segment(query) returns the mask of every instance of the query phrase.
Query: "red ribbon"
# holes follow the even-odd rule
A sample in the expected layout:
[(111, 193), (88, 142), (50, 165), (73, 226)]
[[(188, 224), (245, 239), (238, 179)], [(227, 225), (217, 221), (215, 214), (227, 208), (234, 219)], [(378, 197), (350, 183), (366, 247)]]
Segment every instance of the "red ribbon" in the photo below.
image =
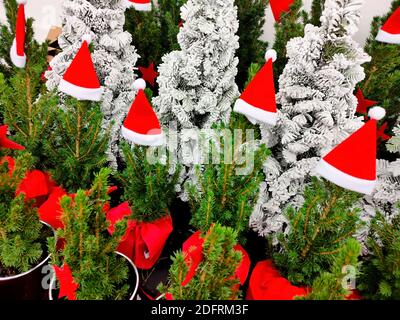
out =
[(35, 200), (35, 204), (39, 207), (40, 205), (44, 203), (52, 189), (54, 188), (55, 184), (50, 178), (49, 174), (43, 172), (38, 170), (28, 171), (25, 177), (20, 183), (16, 191), (16, 196), (24, 192), (26, 200)]
[[(171, 216), (167, 215), (151, 223), (145, 222), (140, 222), (132, 220), (128, 221), (127, 231), (121, 240), (120, 244), (117, 250), (130, 258), (139, 269), (150, 269), (155, 265), (161, 254), (167, 240), (173, 229)], [(110, 210), (107, 214), (107, 219), (110, 223), (109, 232), (113, 234), (115, 224), (125, 218), (131, 216), (132, 212), (127, 201), (117, 207)]]
[[(204, 257), (203, 254), (203, 249), (204, 239), (200, 237), (202, 232), (198, 231), (188, 238), (183, 245), (183, 252), (185, 256), (185, 261), (189, 268), (187, 275), (185, 279), (182, 283), (182, 286), (186, 286), (192, 279), (196, 273), (197, 269)], [(247, 278), (249, 271), (251, 262), (249, 257), (247, 253), (241, 245), (235, 245), (234, 250), (242, 252), (242, 260), (235, 272), (235, 275), (242, 285), (244, 284)]]
[(73, 278), (72, 272), (68, 264), (65, 263), (62, 268), (55, 266), (53, 266), (55, 273), (60, 285), (59, 295), (59, 299), (65, 297), (69, 300), (77, 300), (76, 292), (79, 286), (80, 285), (76, 284)]
[(8, 127), (7, 125), (3, 125), (1, 126), (0, 127), (0, 148), (12, 149), (15, 150), (23, 150), (26, 148), (8, 139), (7, 136)]

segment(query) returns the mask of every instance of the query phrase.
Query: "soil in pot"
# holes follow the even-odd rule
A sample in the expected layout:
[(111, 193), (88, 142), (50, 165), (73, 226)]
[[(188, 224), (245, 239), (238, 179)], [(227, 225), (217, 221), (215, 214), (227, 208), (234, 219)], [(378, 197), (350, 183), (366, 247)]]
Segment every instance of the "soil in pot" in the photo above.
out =
[(37, 264), (33, 266), (30, 270), (24, 273), (20, 273), (16, 270), (11, 268), (6, 268), (0, 263), (0, 300), (43, 300), (47, 299), (47, 293), (46, 282), (44, 279), (48, 273), (43, 268), (47, 266), (49, 258), (47, 247), (47, 238), (53, 236), (53, 232), (51, 228), (46, 225), (43, 225), (41, 234), (40, 241), (42, 247), (43, 253)]

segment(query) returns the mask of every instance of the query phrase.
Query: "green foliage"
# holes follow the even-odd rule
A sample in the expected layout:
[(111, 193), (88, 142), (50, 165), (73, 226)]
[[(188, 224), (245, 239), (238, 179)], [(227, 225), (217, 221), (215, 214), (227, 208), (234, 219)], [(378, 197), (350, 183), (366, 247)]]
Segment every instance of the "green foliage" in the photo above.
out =
[(158, 0), (158, 6), (154, 6), (151, 12), (143, 12), (132, 9), (126, 11), (126, 30), (132, 34), (133, 43), (141, 57), (138, 65), (147, 66), (153, 61), (157, 66), (161, 63), (161, 59), (163, 55), (179, 48), (177, 41), (177, 37), (179, 30), (179, 24), (181, 20), (180, 15), (180, 8), (187, 0)]
[(52, 121), (52, 117), (57, 103), (57, 99), (54, 95), (47, 93), (45, 85), (41, 78), (41, 74), (46, 70), (47, 43), (40, 44), (33, 38), (32, 19), (27, 20), (26, 50), (27, 60), (26, 67), (23, 69), (13, 67), (9, 57), (9, 52), (14, 36), (17, 5), (15, 0), (5, 0), (5, 4), (7, 19), (11, 29), (4, 25), (0, 26), (0, 55), (5, 63), (0, 64), (0, 113), (3, 117), (3, 121), (9, 125), (10, 129), (15, 132), (15, 141), (25, 146), (28, 151), (33, 155), (37, 164), (41, 164), (39, 160), (43, 155), (43, 137), (47, 135)]
[(171, 293), (175, 300), (238, 300), (240, 293), (237, 289), (239, 285), (239, 282), (234, 275), (236, 270), (240, 263), (242, 258), (242, 253), (233, 249), (237, 242), (237, 234), (233, 229), (216, 224), (211, 226), (210, 230), (203, 236), (204, 240), (203, 251), (203, 260), (198, 267), (195, 275), (189, 283), (185, 286), (180, 285), (186, 278), (188, 267), (185, 261), (185, 257), (183, 252), (178, 252), (172, 259), (173, 263), (169, 271), (170, 277), (170, 283), (166, 286), (160, 286), (160, 292)]
[(313, 24), (315, 26), (319, 26), (321, 25), (320, 18), (322, 14), (324, 8), (325, 2), (325, 0), (313, 0), (311, 9), (311, 13), (308, 22), (309, 23)]
[[(203, 171), (200, 167), (196, 167), (196, 183), (188, 182), (185, 186), (188, 193), (193, 214), (191, 223), (194, 227), (204, 232), (209, 229), (212, 224), (216, 223), (233, 228), (239, 235), (241, 241), (245, 241), (242, 234), (248, 229), (248, 219), (257, 200), (260, 183), (264, 178), (262, 167), (270, 152), (265, 145), (254, 146), (254, 140), (245, 142), (243, 132), (237, 124), (242, 119), (233, 117), (228, 130), (223, 127), (218, 130), (219, 135), (215, 141), (208, 141), (213, 159), (208, 159), (209, 164), (203, 165)], [(217, 159), (213, 158), (216, 154)]]
[(127, 283), (129, 269), (126, 260), (117, 256), (115, 252), (126, 229), (126, 222), (117, 223), (115, 231), (111, 237), (107, 230), (109, 224), (107, 220), (104, 208), (108, 206), (110, 199), (108, 194), (110, 170), (103, 168), (96, 176), (90, 191), (79, 190), (74, 198), (65, 195), (61, 200), (63, 229), (58, 229), (56, 237), (64, 239), (65, 245), (62, 249), (57, 249), (55, 238), (49, 239), (49, 245), (52, 255), (52, 264), (61, 267), (65, 262), (69, 265), (75, 281), (79, 286), (77, 293), (78, 300), (119, 300), (126, 299), (129, 292), (130, 287)]
[(370, 299), (385, 300), (400, 300), (400, 215), (397, 215), (390, 223), (378, 212), (371, 225), (371, 232), (367, 243), (370, 254), (363, 265), (362, 284), (361, 288), (365, 297)]
[(74, 98), (68, 97), (64, 102), (63, 107), (56, 110), (54, 125), (51, 133), (45, 143), (46, 158), (42, 159), (46, 166), (57, 183), (69, 191), (73, 192), (80, 188), (85, 189), (89, 188), (93, 179), (94, 175), (106, 162), (106, 153), (109, 137), (109, 130), (102, 130), (102, 125), (103, 115), (97, 102), (79, 101)]
[(123, 200), (128, 201), (132, 212), (132, 219), (142, 222), (152, 222), (164, 216), (168, 213), (168, 208), (175, 196), (175, 186), (178, 182), (180, 171), (179, 167), (170, 177), (169, 172), (169, 165), (161, 163), (158, 159), (154, 164), (149, 162), (147, 154), (148, 147), (136, 146), (132, 147), (126, 143), (122, 143), (122, 148), (126, 164), (126, 169), (121, 173), (117, 175), (124, 190)]
[(394, 0), (391, 9), (387, 15), (380, 17), (375, 17), (372, 23), (370, 36), (366, 43), (365, 50), (372, 58), (372, 62), (365, 66), (366, 77), (364, 82), (360, 85), (366, 98), (378, 101), (380, 106), (384, 107), (387, 110), (388, 134), (396, 123), (400, 110), (400, 97), (399, 93), (400, 83), (400, 45), (383, 43), (374, 40), (380, 28), (387, 20), (390, 16), (400, 5), (400, 0)]
[(34, 206), (33, 201), (25, 201), (25, 193), (15, 196), (15, 194), (18, 186), (28, 170), (32, 167), (32, 156), (28, 153), (24, 153), (15, 159), (15, 168), (12, 175), (9, 173), (7, 161), (3, 159), (0, 169), (0, 265), (11, 270), (16, 273), (26, 272), (39, 261), (43, 253), (42, 247), (40, 242), (41, 238), (42, 225), (39, 220), (37, 210)]
[(323, 272), (313, 283), (311, 293), (304, 297), (301, 297), (302, 300), (346, 300), (346, 297), (351, 293), (346, 282), (344, 268), (353, 268), (357, 271), (358, 263), (358, 258), (361, 252), (361, 246), (359, 242), (353, 238), (349, 238), (333, 261), (331, 269), (329, 272)]
[(353, 207), (359, 198), (358, 194), (344, 189), (324, 180), (313, 179), (312, 184), (306, 188), (304, 195), (305, 201), (301, 209), (288, 208), (286, 215), (291, 229), (287, 235), (281, 234), (277, 237), (283, 250), (273, 256), (276, 264), (292, 284), (311, 286), (314, 280), (324, 272), (331, 270), (333, 263), (345, 246), (348, 239), (354, 235), (361, 223), (358, 214), (359, 210)]
[(238, 12), (239, 28), (238, 33), (240, 46), (237, 53), (239, 60), (237, 80), (236, 82), (241, 89), (245, 87), (245, 83), (247, 78), (249, 66), (253, 63), (263, 64), (265, 62), (264, 58), (266, 49), (268, 44), (260, 39), (263, 34), (263, 29), (265, 22), (265, 10), (269, 3), (269, 0), (235, 0), (235, 4), (238, 8)]
[(302, 6), (302, 0), (295, 0), (291, 7), (289, 12), (281, 15), (280, 22), (275, 24), (275, 29), (276, 33), (275, 38), (275, 42), (273, 47), (277, 52), (277, 59), (274, 64), (274, 74), (276, 82), (276, 86), (278, 89), (278, 82), (279, 78), (283, 71), (288, 61), (286, 54), (286, 48), (287, 44), (291, 39), (296, 37), (300, 37), (304, 35), (304, 21), (307, 21), (307, 17), (305, 13), (301, 10)]

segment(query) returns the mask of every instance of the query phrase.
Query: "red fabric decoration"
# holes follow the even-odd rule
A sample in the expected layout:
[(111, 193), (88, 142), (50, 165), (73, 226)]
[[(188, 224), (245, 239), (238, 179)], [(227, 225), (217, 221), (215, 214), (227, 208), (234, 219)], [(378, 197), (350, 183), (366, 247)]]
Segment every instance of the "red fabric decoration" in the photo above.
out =
[(173, 295), (171, 293), (167, 293), (166, 292), (165, 297), (167, 301), (171, 301), (174, 300)]
[(294, 0), (270, 0), (270, 4), (274, 17), (275, 21), (278, 22), (280, 21), (280, 18), (283, 13), (289, 12), (291, 6), (294, 2)]
[(383, 141), (387, 141), (392, 137), (389, 135), (385, 134), (386, 128), (387, 130), (388, 123), (386, 122), (378, 129), (377, 134), (377, 138), (379, 143), (381, 143)]
[(394, 44), (400, 44), (400, 7), (396, 9), (396, 10), (389, 18), (379, 31), (376, 38), (377, 41)]
[(271, 260), (267, 260), (258, 263), (254, 269), (251, 276), (246, 298), (248, 300), (293, 300), (297, 296), (306, 296), (309, 291), (305, 288), (293, 286), (289, 281), (281, 276)]
[(360, 114), (367, 114), (368, 108), (369, 108), (376, 105), (378, 102), (376, 101), (365, 99), (364, 95), (361, 89), (359, 88), (357, 91), (356, 95), (358, 102), (357, 108), (356, 112)]
[(147, 68), (143, 67), (139, 67), (139, 69), (142, 74), (142, 78), (146, 81), (153, 87), (155, 86), (155, 79), (158, 77), (159, 73), (153, 68), (155, 67), (153, 61)]
[(151, 0), (125, 0), (126, 3), (128, 7), (133, 7), (135, 10), (140, 11), (151, 11), (152, 7)]
[(0, 127), (0, 148), (12, 149), (17, 150), (23, 150), (26, 148), (8, 139), (7, 136), (8, 127), (7, 125), (3, 125), (1, 126)]
[(178, 25), (179, 28), (182, 28), (184, 24), (184, 22), (185, 21), (181, 20)]
[(60, 284), (59, 299), (65, 297), (69, 300), (77, 300), (76, 292), (79, 286), (79, 285), (74, 282), (73, 276), (69, 266), (65, 263), (62, 268), (56, 267), (58, 266), (53, 266), (56, 276)]
[(8, 171), (8, 173), (10, 176), (11, 177), (14, 171), (15, 167), (15, 162), (14, 158), (7, 156), (3, 156), (5, 157), (0, 158), (0, 165), (1, 165), (5, 162), (7, 162), (8, 166), (9, 173)]
[[(203, 254), (203, 248), (204, 240), (201, 236), (201, 232), (199, 230), (186, 240), (183, 245), (183, 252), (185, 256), (185, 261), (189, 268), (187, 275), (185, 279), (182, 283), (182, 286), (185, 286), (189, 283), (196, 273), (197, 269), (204, 257)], [(242, 260), (235, 272), (236, 276), (242, 285), (244, 284), (247, 278), (249, 272), (250, 266), (250, 259), (246, 251), (239, 245), (235, 245), (234, 250), (242, 252)]]
[[(130, 258), (139, 269), (150, 269), (155, 265), (161, 254), (167, 240), (173, 229), (171, 216), (167, 215), (151, 223), (145, 222), (140, 222), (132, 220), (128, 220), (128, 228), (117, 250)], [(113, 234), (115, 224), (125, 218), (130, 216), (132, 213), (127, 201), (117, 207), (110, 210), (107, 214), (107, 219), (110, 223), (109, 232)]]
[(25, 193), (25, 200), (36, 200), (36, 205), (39, 206), (47, 199), (45, 199), (51, 191), (54, 186), (54, 182), (53, 182), (48, 174), (38, 170), (34, 170), (27, 173), (24, 179), (22, 180), (17, 188), (16, 193), (17, 197), (21, 193)]
[(349, 294), (346, 298), (346, 300), (362, 300), (362, 297), (359, 291), (357, 290), (352, 290), (350, 296)]
[(61, 220), (62, 212), (61, 206), (60, 204), (60, 200), (63, 196), (68, 194), (60, 187), (55, 187), (52, 191), (46, 202), (41, 205), (38, 210), (40, 220), (44, 221), (51, 226), (56, 230), (60, 228), (63, 230), (64, 226)]

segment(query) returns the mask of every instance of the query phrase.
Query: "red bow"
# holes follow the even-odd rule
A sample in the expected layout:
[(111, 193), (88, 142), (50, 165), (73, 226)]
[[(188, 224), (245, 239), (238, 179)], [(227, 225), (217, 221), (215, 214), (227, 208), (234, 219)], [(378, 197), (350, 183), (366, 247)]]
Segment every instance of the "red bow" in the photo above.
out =
[[(173, 229), (171, 216), (167, 215), (151, 223), (128, 220), (128, 226), (125, 234), (121, 241), (117, 250), (130, 258), (139, 269), (149, 269), (153, 267), (159, 258), (167, 240)], [(127, 201), (117, 207), (110, 210), (107, 214), (107, 219), (110, 223), (109, 232), (113, 234), (115, 224), (125, 218), (131, 216), (132, 212)]]
[(46, 198), (54, 187), (55, 185), (48, 174), (38, 170), (28, 171), (25, 177), (20, 183), (16, 191), (16, 196), (24, 192), (26, 200), (35, 200), (35, 205), (40, 206), (46, 199)]
[(12, 149), (17, 150), (23, 150), (26, 149), (22, 146), (8, 139), (7, 136), (8, 127), (7, 125), (4, 125), (0, 126), (0, 148)]
[(356, 96), (358, 103), (356, 111), (356, 113), (361, 114), (367, 114), (367, 112), (368, 108), (369, 108), (376, 105), (378, 102), (376, 101), (365, 99), (364, 95), (361, 89), (359, 88), (356, 93)]
[(68, 264), (64, 264), (62, 268), (55, 266), (53, 266), (56, 276), (60, 284), (59, 299), (65, 297), (69, 300), (77, 300), (76, 292), (79, 286), (79, 285), (74, 282), (73, 276), (70, 268)]
[(8, 173), (11, 178), (15, 168), (15, 159), (11, 157), (7, 156), (3, 156), (5, 157), (0, 158), (0, 165), (1, 165), (5, 162), (7, 162), (8, 168)]
[[(186, 286), (190, 282), (194, 276), (198, 267), (203, 259), (203, 249), (204, 239), (200, 238), (202, 232), (198, 231), (191, 236), (183, 245), (183, 250), (185, 257), (185, 261), (189, 268), (189, 270), (185, 279), (182, 283), (182, 286)], [(235, 272), (235, 275), (242, 285), (244, 284), (247, 278), (249, 272), (250, 266), (250, 259), (246, 251), (239, 245), (235, 245), (234, 250), (242, 252), (242, 260)]]

